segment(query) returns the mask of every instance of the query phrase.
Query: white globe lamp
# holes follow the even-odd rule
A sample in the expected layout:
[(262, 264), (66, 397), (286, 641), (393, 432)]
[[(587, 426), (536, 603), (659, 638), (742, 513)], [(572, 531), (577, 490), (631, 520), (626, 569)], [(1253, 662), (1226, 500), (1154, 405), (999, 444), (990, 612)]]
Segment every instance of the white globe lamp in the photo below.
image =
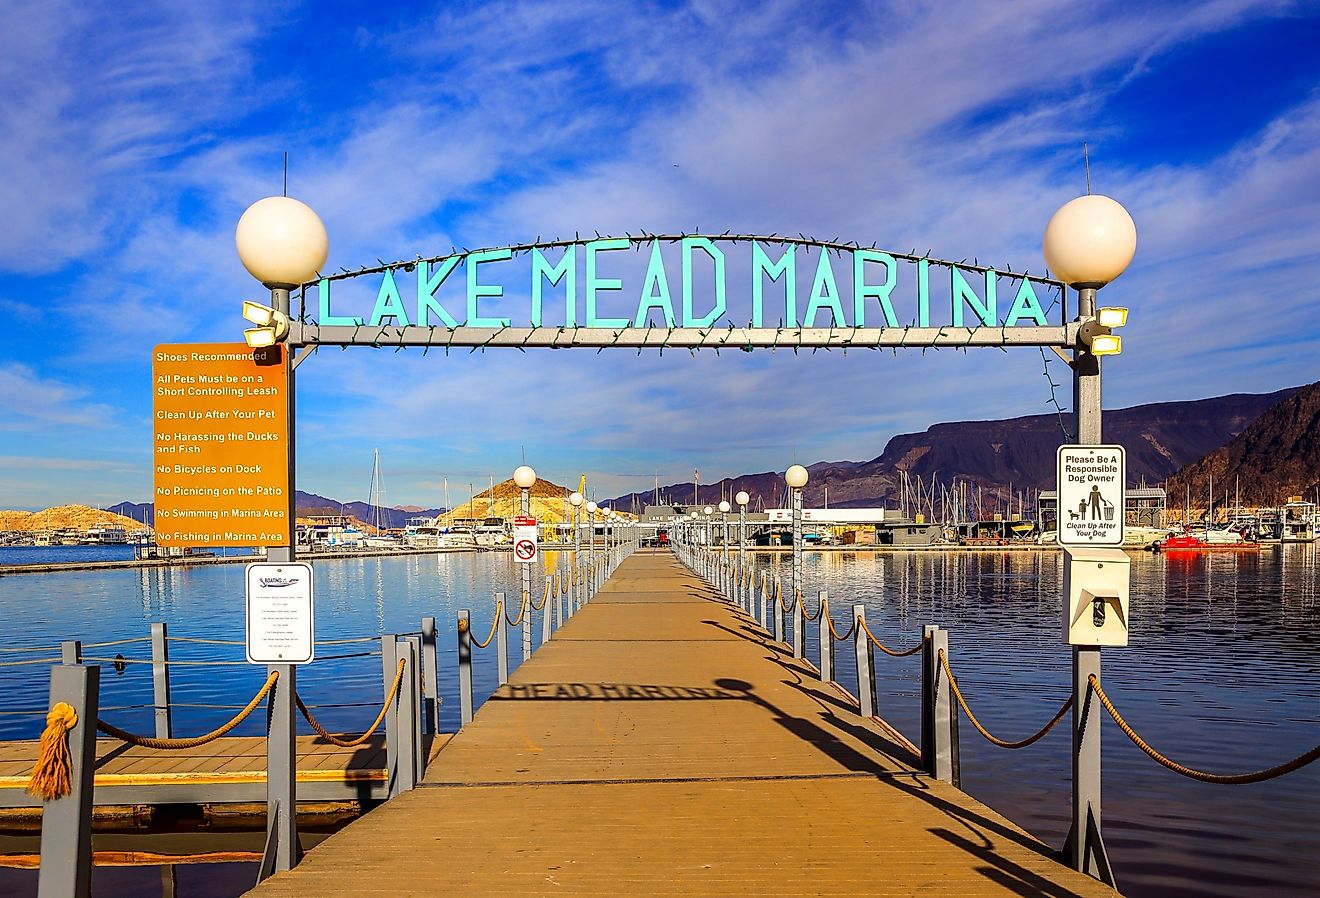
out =
[(1134, 257), (1137, 238), (1135, 223), (1124, 207), (1110, 197), (1099, 195), (1087, 195), (1071, 200), (1056, 211), (1045, 228), (1041, 247), (1045, 260), (1053, 276), (1078, 289), (1098, 289), (1121, 275)]
[(788, 468), (785, 474), (785, 482), (790, 488), (797, 489), (801, 489), (807, 484), (809, 477), (807, 469), (801, 465), (795, 464)]
[(735, 497), (735, 502), (741, 506), (745, 506), (749, 503), (750, 497), (746, 491), (739, 491)]
[(534, 485), (537, 480), (537, 476), (533, 468), (527, 465), (520, 465), (514, 472), (513, 478), (516, 485), (523, 489), (528, 489)]
[(328, 237), (323, 222), (309, 206), (293, 198), (272, 196), (259, 200), (248, 207), (239, 220), (235, 233), (235, 243), (240, 260), (249, 273), (267, 287), (289, 289), (315, 279), (328, 257)]

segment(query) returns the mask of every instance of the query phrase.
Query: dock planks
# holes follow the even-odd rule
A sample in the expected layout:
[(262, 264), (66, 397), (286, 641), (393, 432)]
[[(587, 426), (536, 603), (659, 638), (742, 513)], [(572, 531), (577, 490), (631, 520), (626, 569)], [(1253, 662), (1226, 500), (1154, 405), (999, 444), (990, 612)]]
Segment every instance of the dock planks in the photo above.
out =
[(498, 691), (434, 759), (422, 784), (333, 835), (293, 870), (271, 878), (249, 894), (262, 898), (326, 895), (744, 895), (748, 894), (1113, 896), (1112, 890), (1059, 864), (1049, 849), (971, 797), (916, 771), (912, 747), (877, 720), (862, 719), (844, 693), (820, 683), (811, 667), (793, 660), (760, 629), (714, 595), (667, 553), (629, 557), (602, 591)]

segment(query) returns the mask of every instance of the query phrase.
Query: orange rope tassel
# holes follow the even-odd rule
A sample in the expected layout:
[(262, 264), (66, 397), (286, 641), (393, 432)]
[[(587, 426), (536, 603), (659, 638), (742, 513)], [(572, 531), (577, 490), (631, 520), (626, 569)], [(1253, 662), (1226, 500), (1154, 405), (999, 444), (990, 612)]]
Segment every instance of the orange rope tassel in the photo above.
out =
[(40, 740), (38, 759), (26, 790), (30, 795), (51, 801), (67, 796), (71, 791), (71, 758), (67, 741), (68, 732), (79, 722), (74, 707), (61, 701), (55, 704), (47, 714), (47, 723)]

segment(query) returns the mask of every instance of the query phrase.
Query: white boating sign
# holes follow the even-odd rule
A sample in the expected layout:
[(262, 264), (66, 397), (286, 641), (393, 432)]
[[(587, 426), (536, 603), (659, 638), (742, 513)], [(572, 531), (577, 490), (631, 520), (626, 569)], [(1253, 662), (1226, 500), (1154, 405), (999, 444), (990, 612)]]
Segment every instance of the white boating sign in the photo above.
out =
[(1124, 539), (1125, 480), (1125, 449), (1117, 445), (1061, 445), (1057, 451), (1058, 543), (1065, 546), (1099, 546), (1122, 547)]
[(254, 664), (307, 664), (314, 658), (314, 616), (312, 567), (304, 562), (259, 562), (247, 565), (245, 577), (246, 589), (246, 651), (248, 661)]
[(537, 561), (539, 554), (537, 527), (537, 520), (533, 517), (519, 516), (514, 518), (514, 554), (516, 562), (529, 564)]

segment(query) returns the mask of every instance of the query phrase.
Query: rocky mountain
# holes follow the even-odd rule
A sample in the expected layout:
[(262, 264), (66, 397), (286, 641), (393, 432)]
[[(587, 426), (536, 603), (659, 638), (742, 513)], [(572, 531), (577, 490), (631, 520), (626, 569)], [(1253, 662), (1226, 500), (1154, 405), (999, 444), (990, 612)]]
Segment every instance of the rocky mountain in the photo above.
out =
[[(956, 480), (981, 486), (986, 492), (1054, 488), (1056, 448), (1065, 441), (1065, 428), (1072, 427), (1071, 415), (1044, 414), (1010, 419), (935, 424), (922, 433), (900, 434), (889, 440), (880, 456), (864, 462), (820, 462), (807, 466), (811, 476), (803, 498), (809, 507), (823, 505), (826, 491), (831, 506), (897, 505), (904, 473), (912, 484), (949, 484)], [(1127, 448), (1127, 472), (1130, 483), (1161, 483), (1183, 467), (1206, 456), (1247, 429), (1261, 415), (1298, 392), (1297, 387), (1266, 394), (1236, 394), (1193, 401), (1156, 403), (1104, 411), (1104, 441), (1122, 444)], [(711, 504), (742, 489), (752, 495), (752, 506), (782, 507), (784, 487), (781, 472), (762, 472), (698, 486), (696, 504)], [(675, 503), (691, 503), (694, 495), (692, 482), (662, 487), (661, 493)], [(612, 503), (623, 510), (652, 501), (652, 490), (615, 498)]]
[(1236, 501), (1235, 489), (1240, 483), (1242, 504), (1251, 506), (1280, 503), (1291, 495), (1301, 495), (1313, 501), (1320, 486), (1320, 381), (1302, 388), (1264, 412), (1260, 417), (1222, 446), (1180, 470), (1169, 479), (1168, 488), (1173, 503), (1190, 491), (1192, 506), (1204, 508), (1212, 476), (1214, 481), (1217, 508), (1226, 494), (1229, 501)]

